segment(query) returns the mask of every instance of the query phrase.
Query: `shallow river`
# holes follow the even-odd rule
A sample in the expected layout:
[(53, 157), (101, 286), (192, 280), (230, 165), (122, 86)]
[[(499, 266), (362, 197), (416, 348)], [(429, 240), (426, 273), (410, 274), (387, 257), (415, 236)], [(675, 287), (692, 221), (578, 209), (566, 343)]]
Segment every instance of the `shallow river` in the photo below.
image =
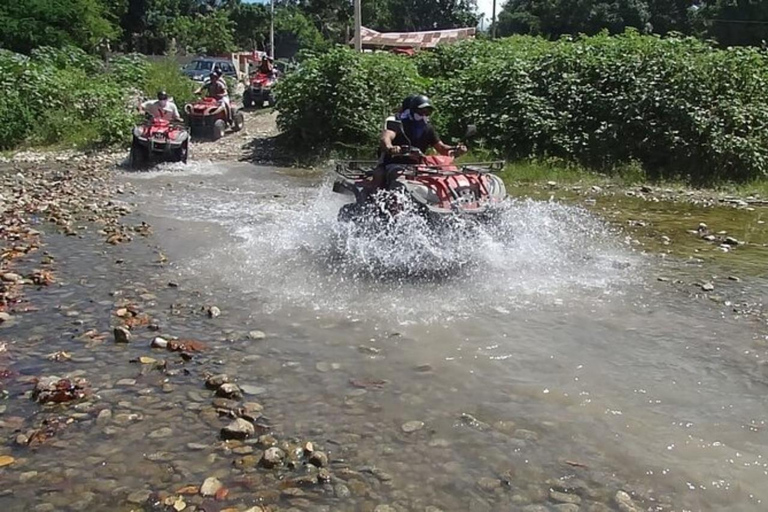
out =
[[(2, 510), (135, 510), (142, 491), (169, 491), (214, 475), (233, 488), (233, 504), (274, 504), (284, 509), (357, 511), (388, 504), (395, 510), (494, 511), (617, 511), (616, 491), (626, 490), (640, 510), (759, 511), (768, 508), (768, 388), (763, 366), (768, 333), (758, 322), (730, 314), (730, 308), (657, 280), (658, 275), (687, 278), (689, 266), (634, 252), (623, 235), (583, 209), (554, 202), (512, 200), (500, 226), (477, 230), (465, 236), (430, 235), (416, 219), (405, 220), (386, 235), (364, 235), (334, 220), (344, 197), (332, 194), (326, 178), (240, 164), (196, 164), (189, 167), (122, 176), (143, 219), (153, 226), (156, 248), (122, 247), (95, 254), (58, 236), (49, 242), (71, 284), (38, 299), (73, 332), (52, 340), (49, 329), (37, 326), (38, 347), (15, 360), (23, 375), (82, 370), (100, 393), (96, 408), (111, 408), (111, 421), (86, 420), (58, 434), (53, 444), (28, 453), (25, 468), (0, 474), (16, 490), (0, 498)], [(94, 321), (104, 328), (117, 299), (108, 293), (119, 288), (135, 300), (144, 291), (154, 295), (145, 307), (168, 334), (205, 340), (215, 348), (191, 372), (226, 373), (247, 385), (278, 433), (314, 441), (330, 454), (332, 467), (350, 467), (366, 477), (340, 477), (334, 487), (270, 496), (263, 490), (278, 485), (260, 470), (241, 471), (217, 444), (219, 423), (203, 414), (209, 397), (199, 377), (162, 379), (127, 362), (147, 353), (151, 333), (124, 349), (109, 342), (92, 346), (75, 340)], [(733, 293), (759, 298), (768, 295), (765, 279), (733, 284)], [(56, 350), (71, 350), (75, 360), (55, 364), (40, 356)], [(5, 415), (30, 413), (37, 405), (10, 402)], [(202, 305), (217, 305), (223, 314), (212, 320), (199, 312)], [(85, 325), (74, 325), (60, 305), (81, 315)], [(257, 328), (267, 334), (264, 340), (249, 340), (246, 333)], [(19, 334), (36, 327), (22, 324), (13, 331)], [(153, 263), (159, 251), (170, 263)], [(243, 474), (258, 479), (244, 486)], [(135, 378), (135, 386), (116, 382)]]

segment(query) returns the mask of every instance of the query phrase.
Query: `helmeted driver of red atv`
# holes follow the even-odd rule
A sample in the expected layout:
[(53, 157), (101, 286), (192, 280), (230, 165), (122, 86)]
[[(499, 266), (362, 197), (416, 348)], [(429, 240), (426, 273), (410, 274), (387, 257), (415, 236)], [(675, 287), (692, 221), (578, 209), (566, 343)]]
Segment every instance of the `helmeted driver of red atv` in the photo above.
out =
[(155, 159), (169, 161), (177, 161), (186, 162), (188, 155), (189, 134), (176, 106), (165, 91), (161, 90), (157, 95), (157, 100), (149, 100), (139, 105), (139, 111), (147, 115), (145, 122), (134, 127), (129, 160), (132, 167), (138, 167)]

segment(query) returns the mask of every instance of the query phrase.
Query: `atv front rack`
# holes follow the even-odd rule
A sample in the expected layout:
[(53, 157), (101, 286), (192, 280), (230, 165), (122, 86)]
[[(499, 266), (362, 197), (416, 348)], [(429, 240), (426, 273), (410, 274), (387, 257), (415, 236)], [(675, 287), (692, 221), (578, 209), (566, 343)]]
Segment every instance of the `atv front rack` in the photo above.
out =
[[(434, 165), (432, 164), (400, 164), (403, 168), (403, 173), (408, 174), (444, 174), (448, 175), (459, 174), (468, 172), (481, 173), (488, 173), (499, 172), (504, 169), (505, 161), (490, 161), (488, 162), (481, 162), (455, 163)], [(350, 160), (337, 162), (336, 167), (336, 173), (345, 178), (352, 180), (357, 180), (366, 178), (371, 176), (374, 169), (379, 163), (374, 161)], [(450, 167), (455, 167), (459, 170), (443, 170)]]

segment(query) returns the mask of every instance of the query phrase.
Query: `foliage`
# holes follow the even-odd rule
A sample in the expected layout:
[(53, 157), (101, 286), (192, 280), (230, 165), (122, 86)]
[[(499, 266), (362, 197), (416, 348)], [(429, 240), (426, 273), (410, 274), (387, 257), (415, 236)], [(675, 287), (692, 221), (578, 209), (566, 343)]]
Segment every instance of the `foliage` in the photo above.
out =
[(329, 148), (333, 145), (346, 145), (361, 146), (374, 144), (385, 116), (396, 108), (404, 96), (419, 90), (423, 84), (412, 61), (386, 53), (358, 54), (346, 48), (337, 48), (305, 62), (299, 70), (288, 76), (278, 84), (279, 109), (278, 124), (288, 137), (304, 145)]
[(67, 45), (75, 45), (88, 50), (94, 50), (102, 43), (117, 36), (118, 30), (108, 19), (109, 14), (101, 0), (8, 0), (0, 3), (0, 47), (17, 52), (28, 53), (35, 48), (45, 45), (56, 47)]
[(757, 46), (763, 45), (768, 39), (768, 2), (749, 0), (713, 0), (705, 3), (697, 13), (698, 23), (702, 25), (707, 36), (714, 38), (724, 46), (748, 45)]
[(178, 102), (191, 98), (192, 83), (179, 73), (178, 66), (168, 61), (149, 63), (146, 58), (130, 55), (115, 59), (107, 66), (76, 48), (67, 47), (58, 49), (44, 47), (37, 50), (29, 57), (6, 51), (0, 52), (0, 149), (11, 149), (25, 142), (33, 144), (90, 146), (117, 143), (125, 141), (135, 120), (136, 95), (145, 94), (153, 97), (159, 88), (165, 88)]
[[(411, 59), (380, 55), (357, 55), (338, 50), (305, 62), (301, 71), (284, 82), (278, 107), (281, 127), (298, 140), (312, 144), (350, 143), (373, 144), (387, 110), (420, 85), (430, 94), (437, 107), (435, 121), (446, 138), (460, 136), (465, 124), (477, 123), (484, 148), (514, 159), (534, 157), (557, 158), (585, 167), (610, 172), (623, 167), (640, 165), (651, 177), (682, 178), (695, 182), (746, 181), (768, 176), (768, 52), (757, 49), (719, 50), (693, 38), (661, 38), (629, 32), (619, 36), (600, 35), (552, 42), (524, 35), (496, 41), (472, 41), (448, 47)], [(376, 74), (393, 88), (383, 88), (368, 73), (375, 64)]]

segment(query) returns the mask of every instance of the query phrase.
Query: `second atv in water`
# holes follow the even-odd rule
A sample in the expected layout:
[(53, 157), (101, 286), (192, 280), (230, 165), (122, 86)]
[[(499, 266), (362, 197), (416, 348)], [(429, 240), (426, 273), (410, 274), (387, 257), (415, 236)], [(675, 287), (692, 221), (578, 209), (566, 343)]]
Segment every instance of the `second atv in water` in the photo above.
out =
[[(190, 127), (190, 131), (193, 137), (217, 140), (221, 138), (225, 135), (228, 123), (225, 106), (221, 104), (214, 98), (206, 97), (185, 106), (185, 110)], [(244, 117), (242, 112), (235, 106), (231, 104), (232, 116), (232, 130), (236, 132), (241, 130), (244, 125)]]
[[(339, 221), (375, 221), (396, 216), (404, 211), (411, 211), (423, 216), (433, 224), (440, 224), (458, 217), (480, 221), (490, 220), (507, 197), (505, 186), (502, 180), (494, 174), (502, 169), (505, 163), (501, 161), (457, 164), (452, 156), (426, 156), (416, 148), (403, 148), (412, 157), (413, 163), (390, 166), (384, 190), (370, 194), (370, 182), (376, 162), (341, 161), (336, 168), (337, 178), (333, 186), (333, 192), (352, 194), (356, 201), (343, 206), (339, 213)], [(469, 127), (467, 136), (474, 134), (474, 127)]]

